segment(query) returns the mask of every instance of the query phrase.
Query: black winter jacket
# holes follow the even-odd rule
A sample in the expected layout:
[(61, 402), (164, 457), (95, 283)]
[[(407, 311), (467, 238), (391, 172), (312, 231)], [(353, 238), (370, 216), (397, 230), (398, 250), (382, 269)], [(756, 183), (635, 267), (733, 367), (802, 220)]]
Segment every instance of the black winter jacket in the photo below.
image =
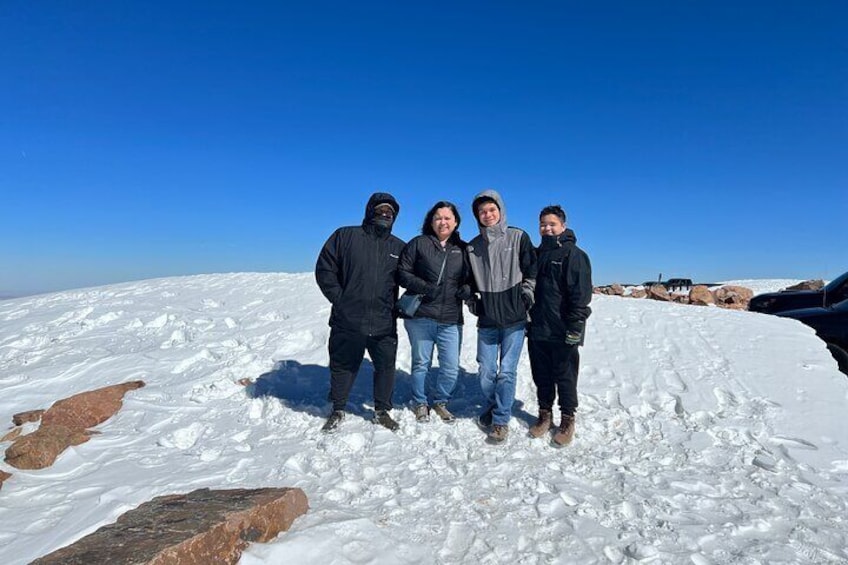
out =
[(393, 309), (397, 298), (396, 267), (405, 242), (391, 234), (391, 228), (385, 229), (373, 224), (373, 209), (376, 204), (389, 203), (399, 212), (399, 206), (391, 195), (384, 193), (375, 193), (369, 200), (362, 225), (338, 228), (328, 239), (320, 252), (315, 269), (316, 280), (323, 294), (333, 305), (329, 323), (331, 327), (373, 336), (396, 335), (396, 320)]
[(589, 305), (593, 291), (590, 261), (585, 252), (576, 245), (576, 236), (572, 230), (568, 229), (559, 236), (543, 236), (541, 245), (537, 249), (538, 266), (535, 291), (535, 303), (530, 313), (531, 321), (528, 333), (529, 340), (564, 341), (567, 330), (578, 331), (582, 334), (585, 322), (591, 313)]
[[(464, 247), (464, 242), (453, 243), (449, 241), (443, 249), (436, 236), (422, 235), (414, 238), (408, 243), (401, 254), (398, 269), (399, 284), (413, 294), (420, 294), (424, 296), (415, 318), (428, 318), (444, 324), (463, 324), (462, 303), (456, 295), (460, 286), (468, 283), (470, 273)], [(441, 283), (436, 287), (443, 261), (447, 256)]]

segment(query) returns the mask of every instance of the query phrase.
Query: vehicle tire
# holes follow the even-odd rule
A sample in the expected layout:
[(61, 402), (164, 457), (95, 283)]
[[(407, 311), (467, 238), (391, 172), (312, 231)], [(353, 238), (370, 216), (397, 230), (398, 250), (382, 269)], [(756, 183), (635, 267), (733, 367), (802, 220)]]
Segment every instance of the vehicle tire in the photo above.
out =
[(832, 355), (837, 362), (839, 370), (847, 375), (848, 375), (848, 352), (836, 345), (828, 342), (827, 347)]

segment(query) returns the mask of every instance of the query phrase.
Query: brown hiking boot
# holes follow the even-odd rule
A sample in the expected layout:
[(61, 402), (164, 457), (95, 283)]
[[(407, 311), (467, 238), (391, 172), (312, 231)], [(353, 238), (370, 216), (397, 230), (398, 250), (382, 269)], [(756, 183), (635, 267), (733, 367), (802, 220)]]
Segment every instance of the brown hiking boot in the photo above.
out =
[(556, 446), (565, 446), (572, 442), (575, 431), (575, 419), (573, 415), (562, 414), (562, 419), (559, 427), (552, 439), (552, 443)]
[(539, 411), (539, 415), (536, 421), (529, 429), (529, 435), (534, 438), (539, 438), (545, 434), (553, 427), (552, 416), (552, 410), (540, 409)]
[(502, 443), (507, 439), (509, 430), (507, 425), (503, 425), (495, 424), (492, 428), (487, 437), (487, 443), (497, 444)]
[(430, 422), (429, 409), (426, 404), (420, 404), (415, 406), (414, 411), (413, 409), (417, 422)]
[(446, 407), (445, 403), (438, 403), (433, 406), (433, 410), (439, 417), (443, 422), (448, 423), (455, 423), (455, 417)]

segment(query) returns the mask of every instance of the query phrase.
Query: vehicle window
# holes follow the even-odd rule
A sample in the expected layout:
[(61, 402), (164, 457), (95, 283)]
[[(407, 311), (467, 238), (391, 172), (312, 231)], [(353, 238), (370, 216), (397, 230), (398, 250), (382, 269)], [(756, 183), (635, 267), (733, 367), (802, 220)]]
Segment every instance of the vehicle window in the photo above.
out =
[(848, 272), (841, 275), (826, 285), (823, 289), (828, 293), (836, 291), (843, 287), (842, 292), (845, 292), (848, 287)]

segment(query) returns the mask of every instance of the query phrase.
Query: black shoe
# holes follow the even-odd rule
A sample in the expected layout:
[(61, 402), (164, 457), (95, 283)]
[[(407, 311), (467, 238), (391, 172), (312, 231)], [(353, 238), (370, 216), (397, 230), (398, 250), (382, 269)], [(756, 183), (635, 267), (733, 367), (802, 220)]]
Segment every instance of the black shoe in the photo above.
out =
[(399, 424), (389, 415), (388, 411), (384, 410), (379, 410), (375, 412), (374, 423), (383, 426), (391, 431), (395, 431), (399, 429)]
[(345, 412), (341, 410), (334, 410), (329, 417), (321, 429), (322, 432), (327, 433), (331, 433), (337, 431), (338, 427), (345, 417)]
[(479, 428), (483, 431), (487, 433), (489, 432), (489, 428), (492, 426), (493, 418), (492, 409), (489, 409), (478, 416), (476, 422)]

